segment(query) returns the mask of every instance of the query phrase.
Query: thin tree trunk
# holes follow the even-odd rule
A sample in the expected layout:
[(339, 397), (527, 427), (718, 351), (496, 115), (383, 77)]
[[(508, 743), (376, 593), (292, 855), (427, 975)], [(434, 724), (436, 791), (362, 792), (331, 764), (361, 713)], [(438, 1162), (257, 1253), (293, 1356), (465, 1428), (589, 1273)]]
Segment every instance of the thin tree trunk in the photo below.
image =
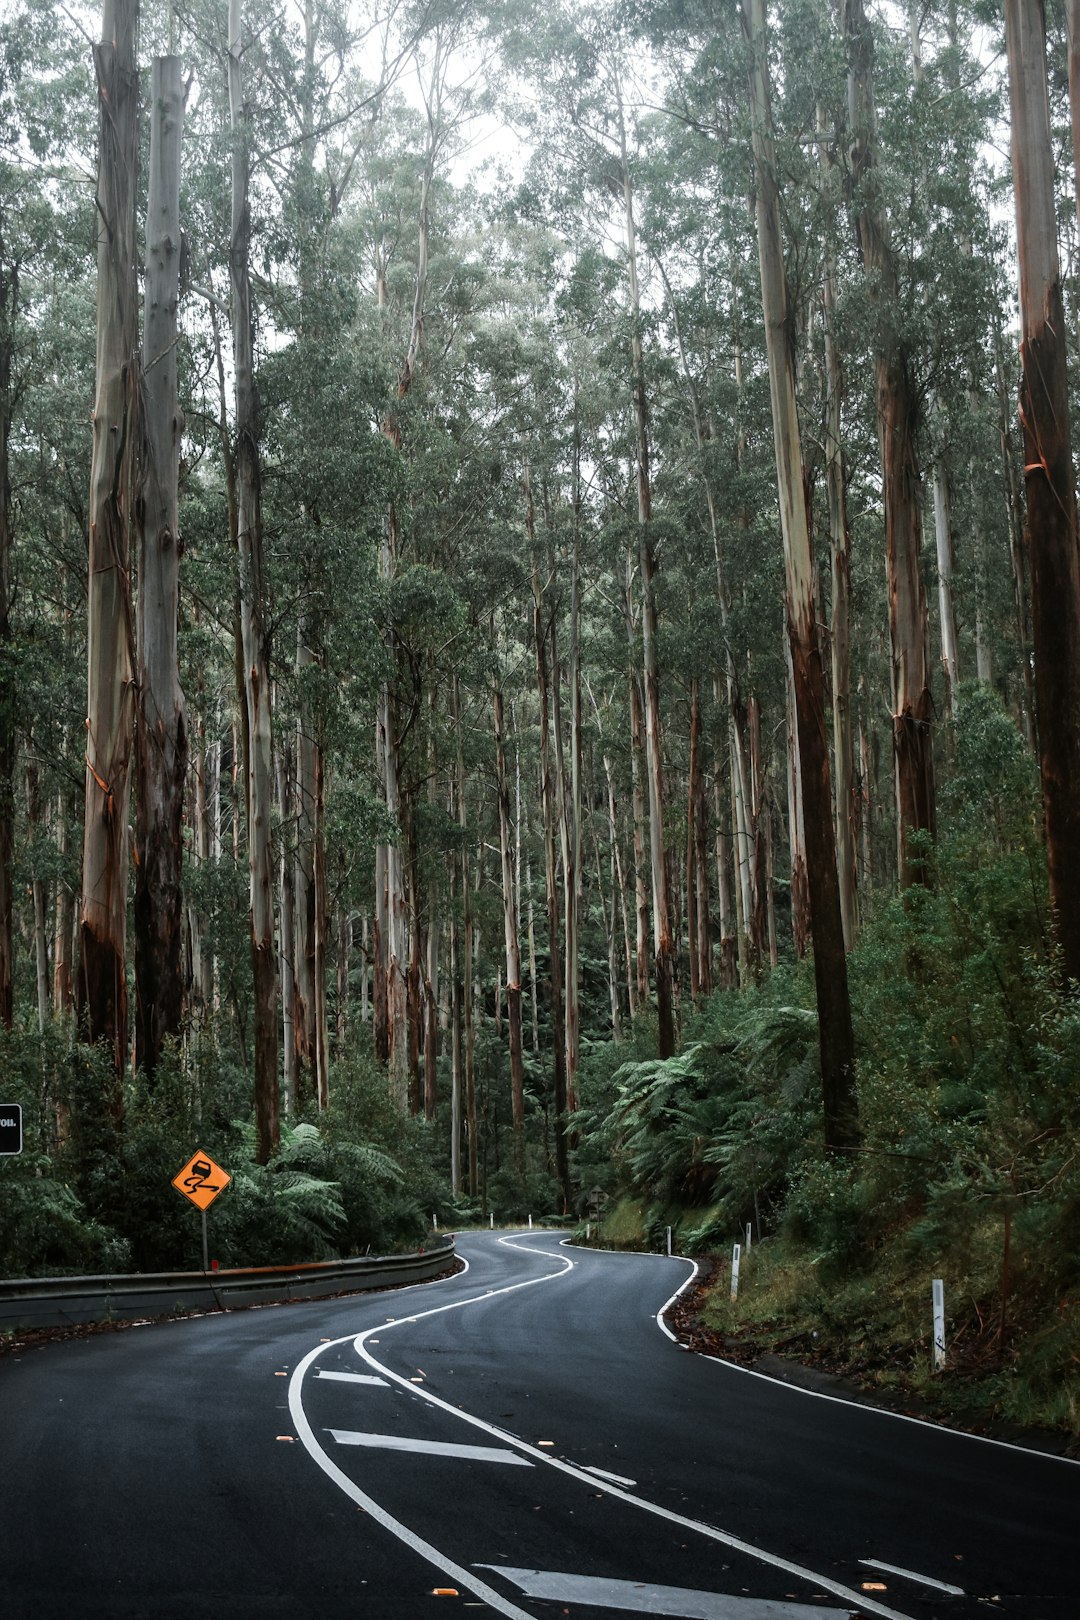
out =
[(885, 517), (890, 629), (893, 670), (893, 731), (897, 808), (898, 877), (902, 889), (921, 878), (923, 864), (909, 852), (911, 832), (934, 833), (936, 820), (927, 608), (920, 570), (921, 526), (915, 439), (916, 397), (909, 358), (890, 325), (898, 293), (887, 216), (873, 194), (877, 142), (873, 76), (873, 43), (862, 0), (841, 0), (845, 35), (849, 46), (849, 116), (853, 139), (851, 166), (856, 195), (857, 223), (867, 278), (881, 320), (875, 367)]
[(944, 678), (944, 711), (947, 718), (952, 719), (954, 689), (959, 679), (958, 636), (953, 591), (954, 569), (954, 550), (951, 517), (951, 502), (948, 475), (943, 454), (939, 449), (934, 456), (933, 481), (933, 504), (937, 561), (941, 654)]
[(639, 1009), (647, 1007), (649, 998), (649, 912), (645, 839), (645, 792), (642, 784), (643, 768), (643, 716), (640, 685), (636, 667), (636, 634), (631, 601), (632, 569), (628, 558), (626, 574), (624, 609), (630, 656), (627, 669), (631, 764), (635, 898), (636, 1001)]
[(786, 647), (787, 729), (787, 764), (791, 915), (793, 941), (797, 958), (803, 959), (810, 942), (811, 927), (810, 900), (806, 852), (806, 839), (794, 674), (790, 649)]
[(0, 242), (0, 1023), (9, 1030), (13, 1027), (14, 1005), (13, 861), (15, 830), (15, 778), (17, 754), (18, 684), (12, 652), (11, 608), (13, 599), (12, 558), (13, 545), (10, 440), (14, 405), (12, 375), (15, 324), (19, 305), (19, 265), (6, 262)]
[(675, 1054), (673, 946), (664, 836), (663, 754), (659, 692), (658, 631), (655, 578), (656, 560), (651, 524), (651, 495), (647, 401), (645, 391), (633, 193), (620, 100), (619, 109), (620, 146), (630, 299), (632, 384), (636, 435), (636, 476), (638, 501), (639, 561), (641, 580), (645, 731), (652, 885), (653, 945), (656, 974), (659, 1054), (663, 1058)]
[(295, 734), (295, 767), (293, 863), (292, 954), (294, 990), (293, 1028), (294, 1052), (292, 1063), (295, 1075), (297, 1104), (301, 1107), (316, 1101), (318, 1086), (316, 1019), (316, 925), (317, 904), (315, 879), (316, 773), (316, 747), (312, 710), (307, 687), (314, 660), (303, 620), (298, 624), (295, 664), (298, 704)]
[(815, 614), (812, 558), (790, 339), (789, 311), (768, 89), (765, 0), (743, 0), (743, 25), (750, 48), (749, 85), (755, 173), (759, 261), (785, 563), (786, 606), (793, 671), (806, 825), (808, 881), (810, 889), (826, 1147), (853, 1148), (859, 1139), (854, 1079), (854, 1047), (836, 863), (825, 717), (824, 678)]
[(461, 1002), (464, 1054), (465, 1116), (468, 1151), (468, 1183), (470, 1196), (475, 1198), (479, 1192), (478, 1140), (475, 1083), (475, 1044), (473, 962), (475, 939), (470, 862), (466, 840), (468, 821), (465, 788), (465, 769), (458, 678), (454, 675), (451, 689), (452, 721), (457, 743), (456, 766), (456, 791), (458, 824), (462, 835), (461, 848), (462, 908), (463, 933)]
[(120, 1081), (125, 1067), (127, 1039), (126, 918), (128, 859), (128, 803), (135, 699), (130, 564), (136, 416), (137, 326), (135, 258), (138, 87), (136, 57), (138, 0), (105, 0), (101, 43), (94, 49), (99, 98), (97, 356), (89, 512), (88, 601), (88, 693), (80, 969), (78, 987), (80, 1023), (87, 1042), (104, 1042), (111, 1051), (116, 1082), (108, 1105), (119, 1122), (123, 1107)]
[(542, 590), (536, 563), (532, 495), (526, 466), (525, 482), (527, 531), (533, 556), (534, 649), (536, 662), (540, 729), (540, 759), (545, 858), (545, 892), (549, 953), (549, 985), (552, 1031), (553, 1100), (555, 1117), (554, 1129), (556, 1174), (565, 1213), (571, 1207), (567, 1144), (567, 1121), (566, 1070), (557, 882), (555, 790), (553, 780), (549, 718), (551, 697), (547, 655), (547, 638)]
[(150, 182), (147, 208), (143, 388), (144, 412), (140, 489), (136, 507), (139, 554), (139, 588), (137, 601), (138, 701), (136, 729), (135, 1046), (137, 1067), (152, 1077), (166, 1039), (179, 1036), (183, 1012), (183, 942), (182, 829), (188, 742), (178, 660), (179, 565), (179, 466), (183, 417), (178, 403), (176, 350), (180, 249), (180, 155), (184, 97), (178, 56), (155, 59), (151, 97)]
[[(47, 882), (35, 871), (31, 878), (34, 924), (33, 930), (37, 1016), (39, 1033), (43, 1034), (50, 1017), (49, 996), (50, 979), (48, 957), (47, 926)], [(27, 760), (25, 775), (27, 818), (31, 838), (36, 843), (41, 830), (42, 810), (39, 767), (36, 760), (32, 757)]]
[[(825, 451), (831, 561), (832, 609), (831, 640), (834, 788), (837, 861), (845, 944), (849, 951), (855, 942), (859, 922), (854, 823), (854, 747), (851, 710), (851, 616), (850, 539), (847, 506), (847, 483), (842, 434), (843, 375), (840, 351), (835, 332), (836, 276), (835, 252), (831, 239), (826, 244), (823, 286), (825, 374)], [(825, 120), (819, 108), (818, 125), (822, 130)], [(831, 161), (822, 147), (822, 164)]]
[(247, 742), (246, 797), (254, 996), (255, 1100), (256, 1152), (258, 1162), (265, 1163), (279, 1146), (277, 987), (274, 928), (271, 808), (273, 796), (273, 752), (268, 655), (267, 597), (264, 576), (260, 486), (259, 413), (254, 375), (253, 334), (249, 265), (250, 241), (249, 177), (250, 137), (242, 74), (241, 0), (229, 0), (228, 80), (233, 149), (230, 260), (235, 398), (237, 537), (239, 556), (241, 638)]
[(296, 1032), (296, 985), (295, 962), (297, 945), (295, 872), (297, 867), (293, 857), (294, 791), (292, 749), (286, 739), (279, 748), (276, 763), (278, 807), (280, 825), (279, 878), (279, 977), (281, 989), (283, 1054), (283, 1103), (286, 1114), (294, 1119), (304, 1101), (298, 1083), (298, 1058)]
[(512, 1121), (515, 1140), (515, 1163), (519, 1174), (524, 1173), (524, 1074), (521, 1015), (521, 967), (511, 847), (510, 809), (505, 746), (504, 704), (495, 643), (495, 622), (493, 612), (489, 621), (493, 664), (492, 688), (496, 774), (496, 795), (498, 811), (502, 885), (509, 1044), (511, 1073)]
[(463, 991), (461, 969), (461, 957), (456, 910), (456, 867), (452, 865), (450, 880), (450, 918), (449, 931), (451, 1010), (451, 1184), (454, 1195), (459, 1198), (463, 1189), (461, 1159), (462, 1133), (463, 1059)]
[(74, 1011), (74, 945), (75, 895), (64, 874), (70, 843), (70, 825), (74, 817), (75, 806), (71, 801), (69, 792), (66, 788), (58, 796), (56, 803), (57, 829), (57, 854), (61, 873), (57, 885), (53, 966), (53, 1005), (55, 1016), (65, 1019)]
[(1031, 633), (1028, 608), (1027, 563), (1024, 540), (1022, 502), (1010, 423), (1010, 409), (1000, 331), (995, 331), (995, 363), (999, 416), (999, 443), (1007, 501), (1015, 623), (1024, 684), (1023, 729), (1030, 751), (1037, 753), (1033, 662), (1031, 655)]
[(1070, 444), (1066, 340), (1056, 229), (1053, 149), (1049, 119), (1043, 7), (1006, 0), (1005, 12), (1012, 120), (1012, 154), (1019, 254), (1022, 380), (1020, 403), (1027, 503), (1027, 541), (1032, 573), (1032, 613), (1041, 773), (1051, 900), (1065, 981), (1080, 982), (1080, 806), (1075, 789), (1080, 777), (1080, 585), (1075, 483)]

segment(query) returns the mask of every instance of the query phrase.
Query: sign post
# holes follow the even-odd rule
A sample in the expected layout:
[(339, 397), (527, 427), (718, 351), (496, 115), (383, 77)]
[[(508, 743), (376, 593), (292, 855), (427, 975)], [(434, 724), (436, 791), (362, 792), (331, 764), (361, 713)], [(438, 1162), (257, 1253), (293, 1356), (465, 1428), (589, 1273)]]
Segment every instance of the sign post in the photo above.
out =
[(202, 1222), (203, 1271), (209, 1271), (208, 1245), (206, 1211), (213, 1202), (231, 1181), (230, 1175), (203, 1152), (198, 1151), (172, 1180), (172, 1185), (200, 1211)]
[(943, 1279), (932, 1279), (933, 1331), (933, 1365), (935, 1373), (944, 1367), (946, 1356), (944, 1299)]
[(0, 1156), (10, 1156), (20, 1154), (23, 1149), (23, 1129), (22, 1106), (15, 1104), (0, 1104)]

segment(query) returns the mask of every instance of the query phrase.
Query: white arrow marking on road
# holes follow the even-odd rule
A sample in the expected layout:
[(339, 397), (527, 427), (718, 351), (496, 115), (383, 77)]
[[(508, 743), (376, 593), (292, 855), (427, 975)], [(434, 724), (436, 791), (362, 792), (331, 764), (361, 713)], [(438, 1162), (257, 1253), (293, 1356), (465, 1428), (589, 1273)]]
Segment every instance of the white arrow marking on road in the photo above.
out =
[(408, 1437), (329, 1429), (336, 1442), (343, 1445), (398, 1450), (413, 1453), (518, 1466), (533, 1467), (532, 1462), (514, 1451), (498, 1448), (422, 1440)]
[(527, 1597), (658, 1616), (679, 1617), (683, 1620), (809, 1620), (848, 1612), (814, 1605), (777, 1601), (615, 1579), (588, 1577), (565, 1573), (513, 1568), (488, 1564), (477, 1566), (505, 1576)]
[(342, 1371), (320, 1370), (315, 1373), (317, 1378), (353, 1383), (379, 1386), (384, 1388), (389, 1387), (387, 1380), (379, 1376)]
[(859, 1561), (864, 1566), (910, 1579), (926, 1586), (950, 1595), (966, 1595), (963, 1589), (917, 1572), (876, 1560), (863, 1559)]

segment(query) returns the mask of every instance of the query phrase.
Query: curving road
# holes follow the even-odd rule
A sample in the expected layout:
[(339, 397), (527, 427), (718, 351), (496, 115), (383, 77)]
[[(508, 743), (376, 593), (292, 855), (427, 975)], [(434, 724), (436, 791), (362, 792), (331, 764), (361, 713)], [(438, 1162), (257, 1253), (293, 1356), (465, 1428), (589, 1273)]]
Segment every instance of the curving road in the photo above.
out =
[(657, 1314), (691, 1273), (687, 1261), (574, 1250), (549, 1233), (460, 1238), (468, 1270), (447, 1282), (380, 1294), (198, 1318), (50, 1345), (0, 1360), (0, 1612), (4, 1620), (171, 1620), (171, 1616), (397, 1620), (469, 1610), (532, 1620), (547, 1615), (600, 1620), (645, 1614), (700, 1620), (798, 1620), (824, 1615), (956, 1620), (996, 1613), (1018, 1620), (1075, 1620), (1080, 1520), (1080, 1466), (816, 1396), (680, 1350), (658, 1325)]

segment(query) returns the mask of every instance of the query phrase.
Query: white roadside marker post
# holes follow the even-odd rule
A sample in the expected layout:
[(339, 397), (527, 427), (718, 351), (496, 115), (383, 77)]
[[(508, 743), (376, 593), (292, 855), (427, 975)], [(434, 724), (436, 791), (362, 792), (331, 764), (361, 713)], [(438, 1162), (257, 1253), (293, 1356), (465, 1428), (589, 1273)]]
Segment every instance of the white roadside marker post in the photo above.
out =
[(493, 1211), (489, 1215), (489, 1226), (492, 1230), (494, 1225), (494, 1220)]
[(670, 1225), (666, 1228), (666, 1251), (668, 1256), (672, 1256), (672, 1229)]
[(589, 1244), (591, 1240), (591, 1223), (587, 1222), (586, 1225), (586, 1229), (585, 1238), (586, 1244)]
[(741, 1253), (741, 1246), (737, 1241), (733, 1247), (731, 1269), (731, 1301), (735, 1302), (738, 1296), (739, 1276)]
[(748, 1253), (750, 1251), (752, 1238), (752, 1223), (747, 1222), (745, 1228), (745, 1248)]
[(533, 1230), (533, 1218), (531, 1212), (528, 1217), (528, 1228), (530, 1231)]
[(437, 1215), (433, 1213), (432, 1218), (433, 1230), (438, 1231), (439, 1229), (439, 1224)]
[(933, 1366), (935, 1372), (940, 1371), (945, 1363), (945, 1327), (944, 1304), (944, 1288), (942, 1279), (932, 1279), (933, 1314)]

